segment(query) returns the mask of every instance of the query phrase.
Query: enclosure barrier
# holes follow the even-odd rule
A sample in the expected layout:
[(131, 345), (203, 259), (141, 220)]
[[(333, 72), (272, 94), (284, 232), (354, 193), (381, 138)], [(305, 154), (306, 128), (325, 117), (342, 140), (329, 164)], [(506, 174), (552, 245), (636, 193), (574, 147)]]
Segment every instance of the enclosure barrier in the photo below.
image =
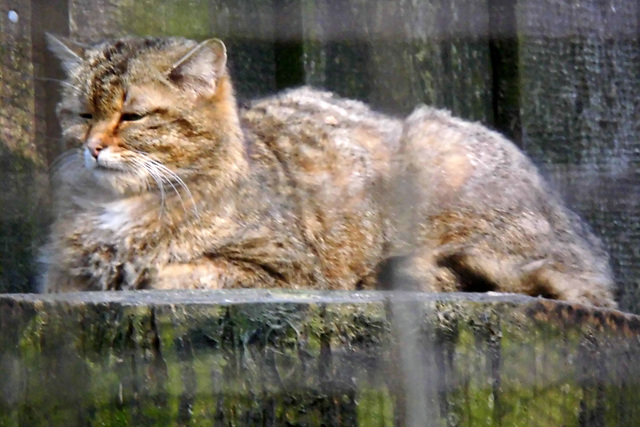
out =
[(0, 426), (27, 425), (263, 425), (389, 426), (394, 425), (507, 425), (548, 426), (571, 425), (640, 425), (640, 317), (619, 312), (515, 295), (237, 290), (230, 291), (130, 292), (105, 292), (52, 295), (0, 295)]

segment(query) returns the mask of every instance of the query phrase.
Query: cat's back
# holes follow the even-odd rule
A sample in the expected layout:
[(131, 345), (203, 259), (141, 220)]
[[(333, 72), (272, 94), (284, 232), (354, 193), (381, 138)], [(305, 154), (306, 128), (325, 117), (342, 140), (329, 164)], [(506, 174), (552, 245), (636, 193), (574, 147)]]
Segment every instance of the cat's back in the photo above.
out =
[(329, 283), (328, 288), (344, 287), (355, 282), (367, 282), (371, 278), (383, 252), (385, 220), (377, 195), (383, 193), (389, 174), (391, 158), (396, 151), (402, 128), (401, 121), (375, 112), (361, 102), (342, 99), (331, 93), (305, 87), (287, 91), (276, 96), (254, 101), (249, 109), (241, 110), (241, 120), (248, 138), (248, 152), (254, 168), (264, 172), (264, 180), (269, 180), (271, 185), (293, 211), (307, 243), (323, 263), (323, 273)]
[(397, 157), (392, 164), (392, 175), (395, 179), (393, 200), (390, 204), (395, 229), (399, 231), (395, 244), (398, 248), (413, 247), (429, 248), (431, 255), (415, 255), (422, 262), (440, 250), (436, 265), (446, 265), (465, 281), (476, 284), (482, 282), (481, 289), (551, 296), (556, 298), (611, 307), (615, 305), (612, 294), (614, 285), (607, 254), (602, 244), (577, 215), (565, 206), (560, 197), (544, 179), (531, 160), (514, 144), (501, 135), (479, 124), (452, 117), (449, 112), (422, 106), (406, 118)]
[(268, 176), (284, 175), (286, 190), (280, 190), (292, 195), (304, 205), (324, 216), (336, 212), (336, 221), (340, 216), (361, 215), (357, 211), (362, 209), (377, 210), (373, 205), (380, 200), (375, 196), (385, 190), (390, 176), (390, 165), (393, 157), (397, 152), (402, 131), (402, 121), (373, 111), (363, 103), (338, 97), (332, 93), (306, 87), (283, 92), (276, 96), (254, 101), (249, 109), (241, 111), (241, 117), (249, 142), (248, 153), (260, 158), (258, 166), (269, 166)]
[(368, 179), (388, 168), (390, 157), (397, 149), (398, 140), (402, 130), (402, 124), (400, 120), (375, 112), (362, 102), (340, 98), (333, 93), (306, 87), (288, 90), (276, 96), (253, 101), (250, 108), (241, 111), (243, 125), (247, 128), (291, 167), (305, 173), (320, 178), (322, 173), (331, 174), (345, 173), (349, 170), (363, 179)]

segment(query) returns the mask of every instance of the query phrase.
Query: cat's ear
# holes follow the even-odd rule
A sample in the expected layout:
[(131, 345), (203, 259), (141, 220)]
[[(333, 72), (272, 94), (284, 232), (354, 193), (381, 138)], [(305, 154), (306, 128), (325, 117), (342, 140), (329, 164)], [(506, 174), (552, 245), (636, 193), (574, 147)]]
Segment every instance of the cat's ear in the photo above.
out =
[(68, 73), (77, 68), (83, 60), (84, 48), (70, 41), (63, 40), (47, 32), (46, 36), (48, 47), (61, 62), (64, 69)]
[(223, 42), (218, 39), (210, 39), (200, 43), (174, 64), (169, 73), (170, 79), (177, 84), (198, 94), (205, 95), (213, 95), (216, 89), (218, 79), (225, 74), (227, 58), (226, 48)]

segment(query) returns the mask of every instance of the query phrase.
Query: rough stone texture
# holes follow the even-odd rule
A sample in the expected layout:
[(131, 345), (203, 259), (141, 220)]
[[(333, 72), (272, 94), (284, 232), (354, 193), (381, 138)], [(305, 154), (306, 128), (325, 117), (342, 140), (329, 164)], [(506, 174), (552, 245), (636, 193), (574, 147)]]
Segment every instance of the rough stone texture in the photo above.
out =
[[(31, 49), (31, 1), (8, 0), (0, 3), (0, 290), (16, 292), (29, 289), (34, 281), (33, 259), (34, 245), (39, 233), (40, 218), (37, 208), (39, 197), (45, 194), (41, 189), (43, 167), (45, 163), (35, 139), (35, 118), (33, 72)], [(8, 18), (9, 11), (16, 12), (17, 22), (13, 22)]]
[(639, 312), (640, 304), (640, 268), (638, 246), (640, 239), (640, 194), (638, 190), (640, 115), (640, 32), (640, 2), (624, 0), (518, 0), (515, 5), (520, 45), (519, 53), (522, 136), (522, 146), (538, 164), (542, 164), (570, 204), (585, 217), (599, 235), (603, 236), (612, 252), (614, 270), (621, 286), (620, 305), (623, 309)]
[(367, 1), (359, 0), (321, 1), (307, 0), (302, 3), (306, 79), (308, 83), (336, 91), (342, 95), (367, 101), (377, 108), (394, 113), (408, 113), (420, 102), (447, 108), (464, 118), (491, 123), (493, 113), (491, 99), (491, 70), (488, 39), (489, 29), (489, 9), (487, 0), (431, 0), (422, 2), (408, 1)]
[(254, 290), (187, 292), (123, 292), (50, 295), (0, 295), (0, 425), (236, 425), (359, 425), (364, 426), (431, 425), (638, 425), (640, 421), (639, 395), (640, 319), (632, 315), (519, 296), (404, 293), (293, 292)]

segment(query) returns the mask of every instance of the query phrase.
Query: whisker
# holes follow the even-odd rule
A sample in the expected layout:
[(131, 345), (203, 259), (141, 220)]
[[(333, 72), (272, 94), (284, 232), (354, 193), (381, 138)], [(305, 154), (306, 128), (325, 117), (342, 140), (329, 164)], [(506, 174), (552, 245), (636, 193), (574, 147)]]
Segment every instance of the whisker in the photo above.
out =
[(167, 182), (173, 189), (176, 193), (181, 203), (184, 210), (186, 211), (186, 206), (180, 194), (177, 189), (173, 183), (162, 171), (157, 169), (155, 165), (148, 160), (146, 158), (145, 161), (141, 163), (142, 167), (151, 175), (158, 179), (162, 182)]
[(81, 93), (81, 91), (79, 88), (68, 82), (63, 80), (53, 78), (39, 77), (35, 77), (34, 80), (42, 81), (53, 82), (63, 85), (72, 89), (77, 93)]
[[(165, 210), (166, 197), (164, 187), (163, 179), (153, 170), (146, 165), (144, 161), (136, 158), (132, 158), (133, 162), (140, 168), (146, 171), (148, 175), (154, 180), (160, 192), (161, 197), (160, 206), (160, 217), (162, 218), (164, 214)], [(148, 178), (145, 178), (147, 184), (147, 188), (150, 188), (150, 184)]]
[[(163, 165), (154, 161), (150, 161), (152, 162), (150, 166), (154, 167), (161, 174), (165, 177), (174, 190), (178, 196), (186, 212), (186, 206), (179, 192), (175, 186), (170, 178), (173, 178), (185, 191), (193, 202), (193, 197), (190, 191), (184, 182), (174, 173)], [(195, 202), (194, 204), (194, 210), (195, 208)]]
[(80, 157), (82, 150), (78, 149), (73, 149), (63, 153), (56, 157), (53, 161), (49, 166), (49, 171), (54, 172), (63, 166), (67, 164), (72, 160), (76, 160)]
[(152, 178), (156, 183), (160, 191), (161, 195), (160, 207), (161, 207), (160, 215), (161, 219), (164, 216), (166, 204), (166, 192), (164, 188), (164, 181), (162, 178), (162, 176), (156, 173), (145, 165), (143, 164), (142, 166)]
[(194, 215), (199, 219), (200, 217), (195, 200), (192, 193), (184, 181), (175, 173), (162, 164), (157, 165), (160, 167), (173, 177), (176, 181), (185, 191), (188, 196), (192, 201), (193, 211)]
[(193, 206), (193, 212), (196, 217), (200, 219), (200, 216), (192, 193), (184, 181), (174, 172), (158, 161), (150, 158), (149, 156), (142, 152), (136, 151), (144, 160), (146, 170), (151, 173), (151, 170), (162, 177), (172, 187), (179, 199), (185, 211), (187, 211), (187, 209), (183, 199), (180, 193), (174, 184), (174, 181), (183, 189), (191, 201)]
[(46, 138), (52, 141), (48, 141), (48, 143), (63, 143), (65, 142), (60, 133), (51, 133), (41, 132), (37, 135), (41, 138)]

